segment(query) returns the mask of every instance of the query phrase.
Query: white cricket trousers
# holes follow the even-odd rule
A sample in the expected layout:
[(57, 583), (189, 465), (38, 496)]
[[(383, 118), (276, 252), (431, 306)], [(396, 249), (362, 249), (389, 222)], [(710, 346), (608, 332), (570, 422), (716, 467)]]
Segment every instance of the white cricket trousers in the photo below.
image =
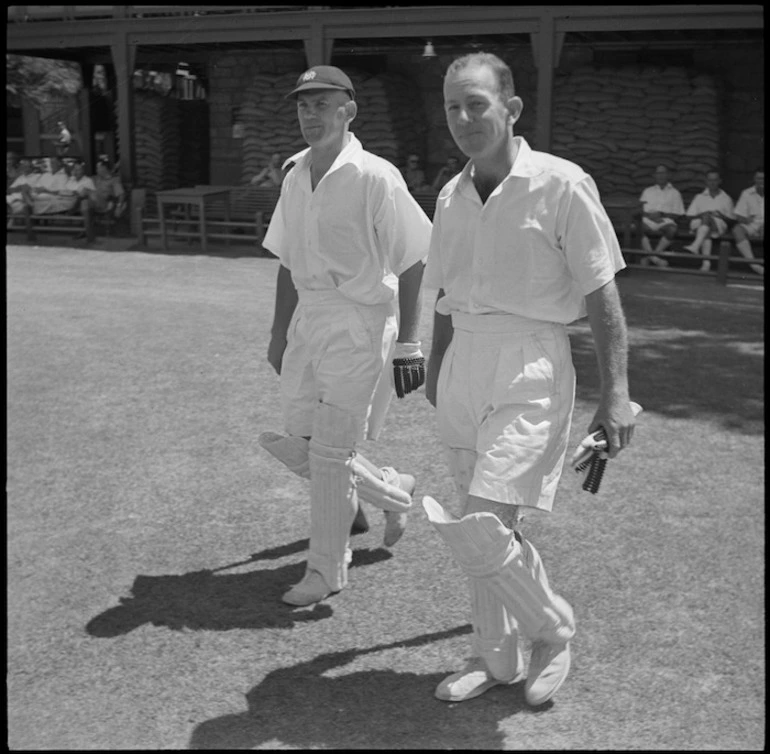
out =
[[(312, 434), (314, 417), (319, 401), (342, 408), (354, 415), (357, 424), (356, 435), (361, 440), (368, 427), (375, 392), (383, 379), (387, 379), (387, 366), (397, 335), (397, 322), (394, 303), (367, 306), (356, 304), (335, 291), (314, 291), (300, 290), (298, 303), (287, 334), (287, 347), (283, 357), (280, 383), (282, 406), (286, 431), (291, 435), (308, 437)], [(386, 395), (385, 413), (390, 391), (389, 385), (383, 385), (387, 390), (376, 391)]]
[(452, 313), (453, 338), (443, 360), (437, 386), (437, 415), (438, 431), (449, 459), (463, 455), (451, 452), (458, 450), (474, 451), (477, 457), (468, 491), (471, 495), (498, 502), (537, 508), (550, 511), (563, 466), (568, 443), (575, 396), (575, 374), (568, 335), (563, 325), (533, 320), (506, 314), (473, 315)]

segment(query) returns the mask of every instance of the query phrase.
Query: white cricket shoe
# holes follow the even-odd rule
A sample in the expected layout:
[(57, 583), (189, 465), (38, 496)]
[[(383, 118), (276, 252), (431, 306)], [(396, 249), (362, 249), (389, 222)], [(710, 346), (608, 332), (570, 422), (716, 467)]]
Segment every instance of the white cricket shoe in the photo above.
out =
[(532, 651), (525, 689), (525, 700), (532, 706), (538, 706), (549, 700), (559, 689), (568, 675), (571, 663), (570, 642), (555, 644), (551, 644), (544, 642), (535, 642), (532, 646)]
[[(524, 676), (520, 669), (510, 681), (497, 680), (489, 671), (484, 660), (478, 657), (474, 657), (469, 659), (463, 669), (445, 678), (436, 688), (435, 695), (439, 700), (450, 702), (459, 702), (478, 697), (492, 687), (499, 685), (510, 685), (522, 680)], [(518, 667), (522, 667), (520, 661)]]
[(337, 593), (329, 587), (321, 573), (313, 569), (308, 569), (305, 574), (302, 580), (289, 591), (283, 595), (282, 600), (286, 603), (295, 606), (306, 606), (321, 601), (332, 594)]

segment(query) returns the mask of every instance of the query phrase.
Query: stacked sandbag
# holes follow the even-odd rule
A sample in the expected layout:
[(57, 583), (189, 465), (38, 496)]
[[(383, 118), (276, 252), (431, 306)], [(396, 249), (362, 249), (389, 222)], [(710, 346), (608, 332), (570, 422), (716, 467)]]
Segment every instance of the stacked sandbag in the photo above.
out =
[(179, 140), (181, 151), (181, 158), (178, 165), (177, 186), (185, 187), (208, 183), (209, 169), (209, 112), (208, 103), (203, 100), (177, 100), (179, 109)]
[[(400, 75), (388, 73), (374, 76), (354, 70), (348, 72), (356, 92), (358, 113), (350, 128), (361, 141), (366, 149), (400, 166), (404, 165), (407, 153), (415, 151), (420, 154), (426, 124), (422, 116), (423, 109), (417, 84)], [(307, 147), (301, 135), (297, 119), (296, 100), (284, 97), (296, 85), (297, 75), (293, 72), (281, 75), (256, 74), (244, 95), (240, 116), (244, 129), (242, 150), (243, 162), (241, 175), (242, 183), (247, 183), (269, 163), (272, 154), (278, 152), (284, 159)]]
[(555, 79), (552, 152), (576, 162), (593, 176), (603, 196), (638, 196), (644, 188), (652, 184), (655, 166), (663, 164), (669, 167), (672, 182), (687, 200), (704, 188), (704, 173), (707, 168), (720, 166), (720, 135), (716, 84), (712, 77), (704, 74), (694, 75), (688, 69), (631, 66), (619, 68), (582, 67)]
[(136, 176), (138, 185), (152, 191), (178, 187), (178, 176), (181, 153), (179, 100), (144, 91), (134, 91), (134, 121)]

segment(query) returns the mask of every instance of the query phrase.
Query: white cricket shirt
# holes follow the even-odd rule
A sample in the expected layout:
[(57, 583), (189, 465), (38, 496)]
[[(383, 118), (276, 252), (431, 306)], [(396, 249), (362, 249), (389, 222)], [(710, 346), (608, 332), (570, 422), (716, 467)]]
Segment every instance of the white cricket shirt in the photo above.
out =
[(685, 210), (681, 194), (670, 182), (662, 189), (656, 184), (648, 187), (643, 191), (640, 198), (640, 202), (644, 204), (644, 212), (663, 212), (678, 215), (685, 215)]
[(694, 197), (686, 213), (689, 216), (696, 216), (708, 211), (720, 211), (726, 216), (732, 218), (734, 206), (732, 200), (727, 193), (720, 189), (716, 196), (712, 196), (707, 188), (705, 190)]
[(459, 312), (474, 314), (509, 313), (532, 319), (566, 324), (586, 315), (584, 296), (612, 280), (616, 272), (625, 266), (612, 223), (602, 205), (593, 179), (575, 163), (531, 149), (523, 137), (515, 137), (518, 150), (512, 169), (483, 205), (471, 179), (471, 162), (444, 186), (438, 197), (429, 257), (424, 277), (425, 287), (442, 288), (446, 294), (435, 307), (440, 314)]
[(743, 190), (734, 209), (735, 215), (740, 215), (741, 217), (748, 218), (753, 222), (759, 221), (764, 222), (764, 205), (765, 207), (764, 196), (759, 195), (755, 187), (753, 187)]
[(278, 257), (282, 265), (289, 269), (297, 290), (335, 290), (355, 303), (370, 305), (392, 302), (397, 296), (399, 275), (427, 256), (430, 240), (431, 222), (409, 192), (399, 170), (388, 161), (364, 150), (359, 140), (349, 132), (349, 140), (329, 170), (312, 191), (310, 175), (311, 154), (309, 148), (290, 158), (295, 164), (283, 181), (280, 197), (262, 245)]

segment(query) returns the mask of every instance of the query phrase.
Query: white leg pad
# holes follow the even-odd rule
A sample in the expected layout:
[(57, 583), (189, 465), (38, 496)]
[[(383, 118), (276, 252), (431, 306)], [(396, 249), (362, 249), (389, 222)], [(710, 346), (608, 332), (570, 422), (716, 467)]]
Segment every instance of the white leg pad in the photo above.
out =
[[(398, 472), (390, 466), (380, 469), (356, 452), (350, 463), (360, 499), (385, 511), (406, 512), (411, 509), (412, 501), (411, 494), (400, 486)], [(296, 474), (305, 479), (310, 479), (309, 442), (302, 437), (284, 436), (274, 432), (262, 432), (257, 440), (264, 448)], [(339, 416), (340, 408), (334, 413)]]
[(259, 435), (258, 443), (293, 472), (304, 479), (310, 479), (309, 450), (309, 441), (303, 437), (281, 435), (274, 432), (264, 432)]
[(518, 640), (518, 625), (509, 615), (504, 605), (482, 579), (469, 578), (471, 597), (473, 631), (472, 646), (474, 656), (482, 658), (492, 676), (503, 682), (512, 682), (521, 672), (523, 663)]
[(331, 589), (338, 591), (347, 585), (347, 569), (351, 555), (349, 545), (350, 529), (358, 507), (356, 491), (350, 464), (354, 453), (352, 446), (354, 435), (351, 422), (346, 420), (345, 412), (327, 410), (327, 404), (321, 404), (314, 418), (313, 435), (309, 443), (310, 493), (311, 501), (311, 528), (307, 566), (320, 572)]
[(445, 448), (445, 456), (450, 469), (453, 475), (456, 489), (460, 503), (460, 510), (464, 510), (469, 493), (470, 485), (474, 474), (477, 457), (476, 451), (456, 448)]
[(484, 583), (502, 603), (519, 624), (523, 632), (533, 641), (560, 643), (569, 641), (574, 636), (575, 628), (572, 607), (564, 600), (549, 589), (539, 557), (535, 574), (530, 569), (537, 552), (530, 545), (526, 548), (518, 541), (511, 530), (504, 526), (498, 517), (491, 513), (474, 513), (459, 519), (446, 511), (438, 502), (427, 496), (422, 501), (430, 521), (450, 547), (457, 562), (467, 575)]

